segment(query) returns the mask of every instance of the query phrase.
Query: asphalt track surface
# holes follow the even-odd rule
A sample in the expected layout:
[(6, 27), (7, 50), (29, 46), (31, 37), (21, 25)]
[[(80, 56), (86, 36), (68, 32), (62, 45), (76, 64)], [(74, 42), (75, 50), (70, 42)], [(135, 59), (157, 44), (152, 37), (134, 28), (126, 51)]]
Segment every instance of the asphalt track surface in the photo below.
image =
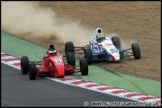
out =
[[(120, 88), (146, 94), (149, 95), (160, 96), (161, 98), (161, 83), (153, 80), (148, 79), (144, 79), (132, 76), (127, 75), (120, 72), (104, 69), (94, 65), (90, 65), (92, 66), (89, 66), (90, 71), (88, 76), (83, 76), (79, 74), (81, 73), (75, 73), (74, 76), (85, 79), (85, 80), (89, 80), (97, 83), (104, 84), (111, 86), (114, 86)], [(23, 40), (15, 37), (6, 33), (2, 32), (2, 52), (13, 56), (19, 58), (23, 55), (27, 55), (28, 56), (30, 60), (41, 60), (44, 55), (44, 54), (46, 51), (46, 49), (40, 46)], [(23, 50), (24, 48), (24, 46), (26, 50)], [(21, 48), (22, 50), (20, 50)]]
[(33, 106), (40, 107), (84, 107), (84, 103), (87, 102), (91, 103), (92, 102), (96, 101), (97, 102), (134, 102), (134, 101), (122, 98), (109, 95), (105, 95), (105, 94), (85, 89), (77, 87), (71, 86), (57, 82), (52, 81), (47, 79), (43, 77), (37, 77), (37, 79), (33, 81), (28, 79), (28, 75), (22, 75), (20, 71), (21, 70), (15, 69), (2, 63), (1, 64), (1, 85), (2, 83), (1, 90), (1, 106), (4, 107), (35, 107)]

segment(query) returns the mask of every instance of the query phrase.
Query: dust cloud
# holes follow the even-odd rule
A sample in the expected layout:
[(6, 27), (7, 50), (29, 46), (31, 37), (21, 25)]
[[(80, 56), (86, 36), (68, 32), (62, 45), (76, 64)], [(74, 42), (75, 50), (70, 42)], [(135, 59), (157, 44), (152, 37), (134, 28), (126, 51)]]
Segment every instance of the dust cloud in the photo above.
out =
[(62, 18), (58, 18), (54, 11), (49, 9), (49, 8), (42, 9), (38, 6), (37, 2), (28, 2), (30, 1), (24, 2), (11, 2), (3, 1), (2, 4), (1, 12), (2, 18), (1, 16), (2, 27), (1, 31), (6, 32), (13, 35), (19, 35), (33, 37), (42, 37), (49, 38), (53, 36), (54, 37), (61, 42), (73, 41), (75, 45), (82, 45), (87, 44), (88, 40), (93, 37), (94, 33), (94, 30), (90, 30), (85, 27), (81, 25), (79, 21), (74, 21), (69, 18), (66, 17)]
[[(91, 30), (82, 25), (81, 24), (79, 20), (77, 22), (75, 19), (75, 21), (67, 17), (63, 17), (59, 18), (55, 12), (49, 8), (40, 8), (37, 2), (29, 2), (31, 1), (23, 2), (18, 2), (12, 1), (14, 2), (3, 1), (1, 10), (2, 15), (1, 20), (2, 23), (1, 27), (2, 27), (1, 31), (9, 33), (9, 34), (22, 36), (25, 38), (27, 37), (31, 39), (34, 37), (42, 37), (51, 39), (51, 37), (54, 37), (55, 41), (59, 41), (64, 43), (68, 41), (72, 41), (73, 42), (75, 46), (81, 46), (86, 45), (89, 41), (94, 35), (95, 29), (91, 29)], [(122, 43), (122, 46), (125, 48), (130, 47), (130, 43), (129, 46), (125, 41), (120, 38)], [(119, 35), (117, 34), (106, 34), (106, 36), (110, 38), (115, 35)]]

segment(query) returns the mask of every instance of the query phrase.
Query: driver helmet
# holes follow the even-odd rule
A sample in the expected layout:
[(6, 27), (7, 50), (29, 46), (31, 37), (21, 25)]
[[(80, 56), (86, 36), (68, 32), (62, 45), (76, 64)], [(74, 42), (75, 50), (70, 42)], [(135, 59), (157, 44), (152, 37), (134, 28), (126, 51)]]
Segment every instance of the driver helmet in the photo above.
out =
[(96, 28), (95, 35), (98, 35), (100, 33), (104, 33), (102, 29), (103, 28)]
[(49, 54), (52, 55), (58, 54), (57, 53), (57, 51), (56, 50), (50, 51), (52, 50), (49, 50)]
[(99, 33), (97, 37), (98, 42), (102, 42), (105, 38), (105, 37), (104, 33)]
[(52, 43), (49, 47), (49, 53), (50, 55), (54, 55), (58, 53), (57, 52), (56, 49), (55, 49), (53, 44)]

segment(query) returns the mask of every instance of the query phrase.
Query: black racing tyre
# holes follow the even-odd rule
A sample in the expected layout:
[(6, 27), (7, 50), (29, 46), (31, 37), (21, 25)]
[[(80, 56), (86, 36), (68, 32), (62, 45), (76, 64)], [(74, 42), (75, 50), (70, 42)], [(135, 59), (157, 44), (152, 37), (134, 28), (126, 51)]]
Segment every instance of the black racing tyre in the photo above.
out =
[(75, 54), (72, 52), (67, 52), (66, 54), (67, 58), (67, 62), (69, 66), (70, 65), (74, 67), (75, 68), (76, 63)]
[(29, 60), (27, 56), (22, 56), (21, 59), (21, 64), (20, 62), (21, 66), (21, 73), (23, 74), (27, 74), (28, 72), (29, 64)]
[(80, 61), (80, 67), (81, 75), (88, 75), (88, 63), (86, 58), (81, 58)]
[(84, 57), (87, 58), (88, 64), (89, 65), (93, 64), (92, 63), (92, 50), (88, 48), (86, 49), (84, 49)]
[(136, 43), (132, 43), (132, 49), (133, 55), (135, 59), (140, 59), (141, 57), (140, 47), (139, 47), (138, 43), (134, 42)]
[(65, 53), (69, 52), (73, 52), (74, 54), (74, 44), (71, 42), (66, 42), (65, 47)]
[(117, 36), (113, 36), (111, 39), (114, 45), (117, 49), (120, 49), (121, 47), (121, 42), (119, 37)]
[(28, 72), (29, 76), (30, 81), (31, 80), (35, 80), (37, 75), (37, 71), (36, 66), (34, 62), (31, 62), (29, 65), (29, 74)]

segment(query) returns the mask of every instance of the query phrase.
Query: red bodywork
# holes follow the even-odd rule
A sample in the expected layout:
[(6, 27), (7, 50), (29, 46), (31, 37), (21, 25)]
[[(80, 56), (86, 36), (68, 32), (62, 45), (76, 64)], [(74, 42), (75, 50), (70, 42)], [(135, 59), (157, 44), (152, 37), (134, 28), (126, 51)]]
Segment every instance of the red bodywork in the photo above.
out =
[(66, 73), (67, 71), (67, 73), (71, 73), (71, 75), (74, 71), (74, 67), (73, 67), (70, 65), (65, 64), (63, 59), (61, 55), (57, 54), (55, 55), (51, 55), (47, 52), (49, 51), (47, 51), (45, 56), (47, 56), (42, 59), (42, 65), (36, 65), (37, 69), (37, 74), (44, 74), (48, 73), (47, 74), (49, 73), (51, 77), (64, 77)]

